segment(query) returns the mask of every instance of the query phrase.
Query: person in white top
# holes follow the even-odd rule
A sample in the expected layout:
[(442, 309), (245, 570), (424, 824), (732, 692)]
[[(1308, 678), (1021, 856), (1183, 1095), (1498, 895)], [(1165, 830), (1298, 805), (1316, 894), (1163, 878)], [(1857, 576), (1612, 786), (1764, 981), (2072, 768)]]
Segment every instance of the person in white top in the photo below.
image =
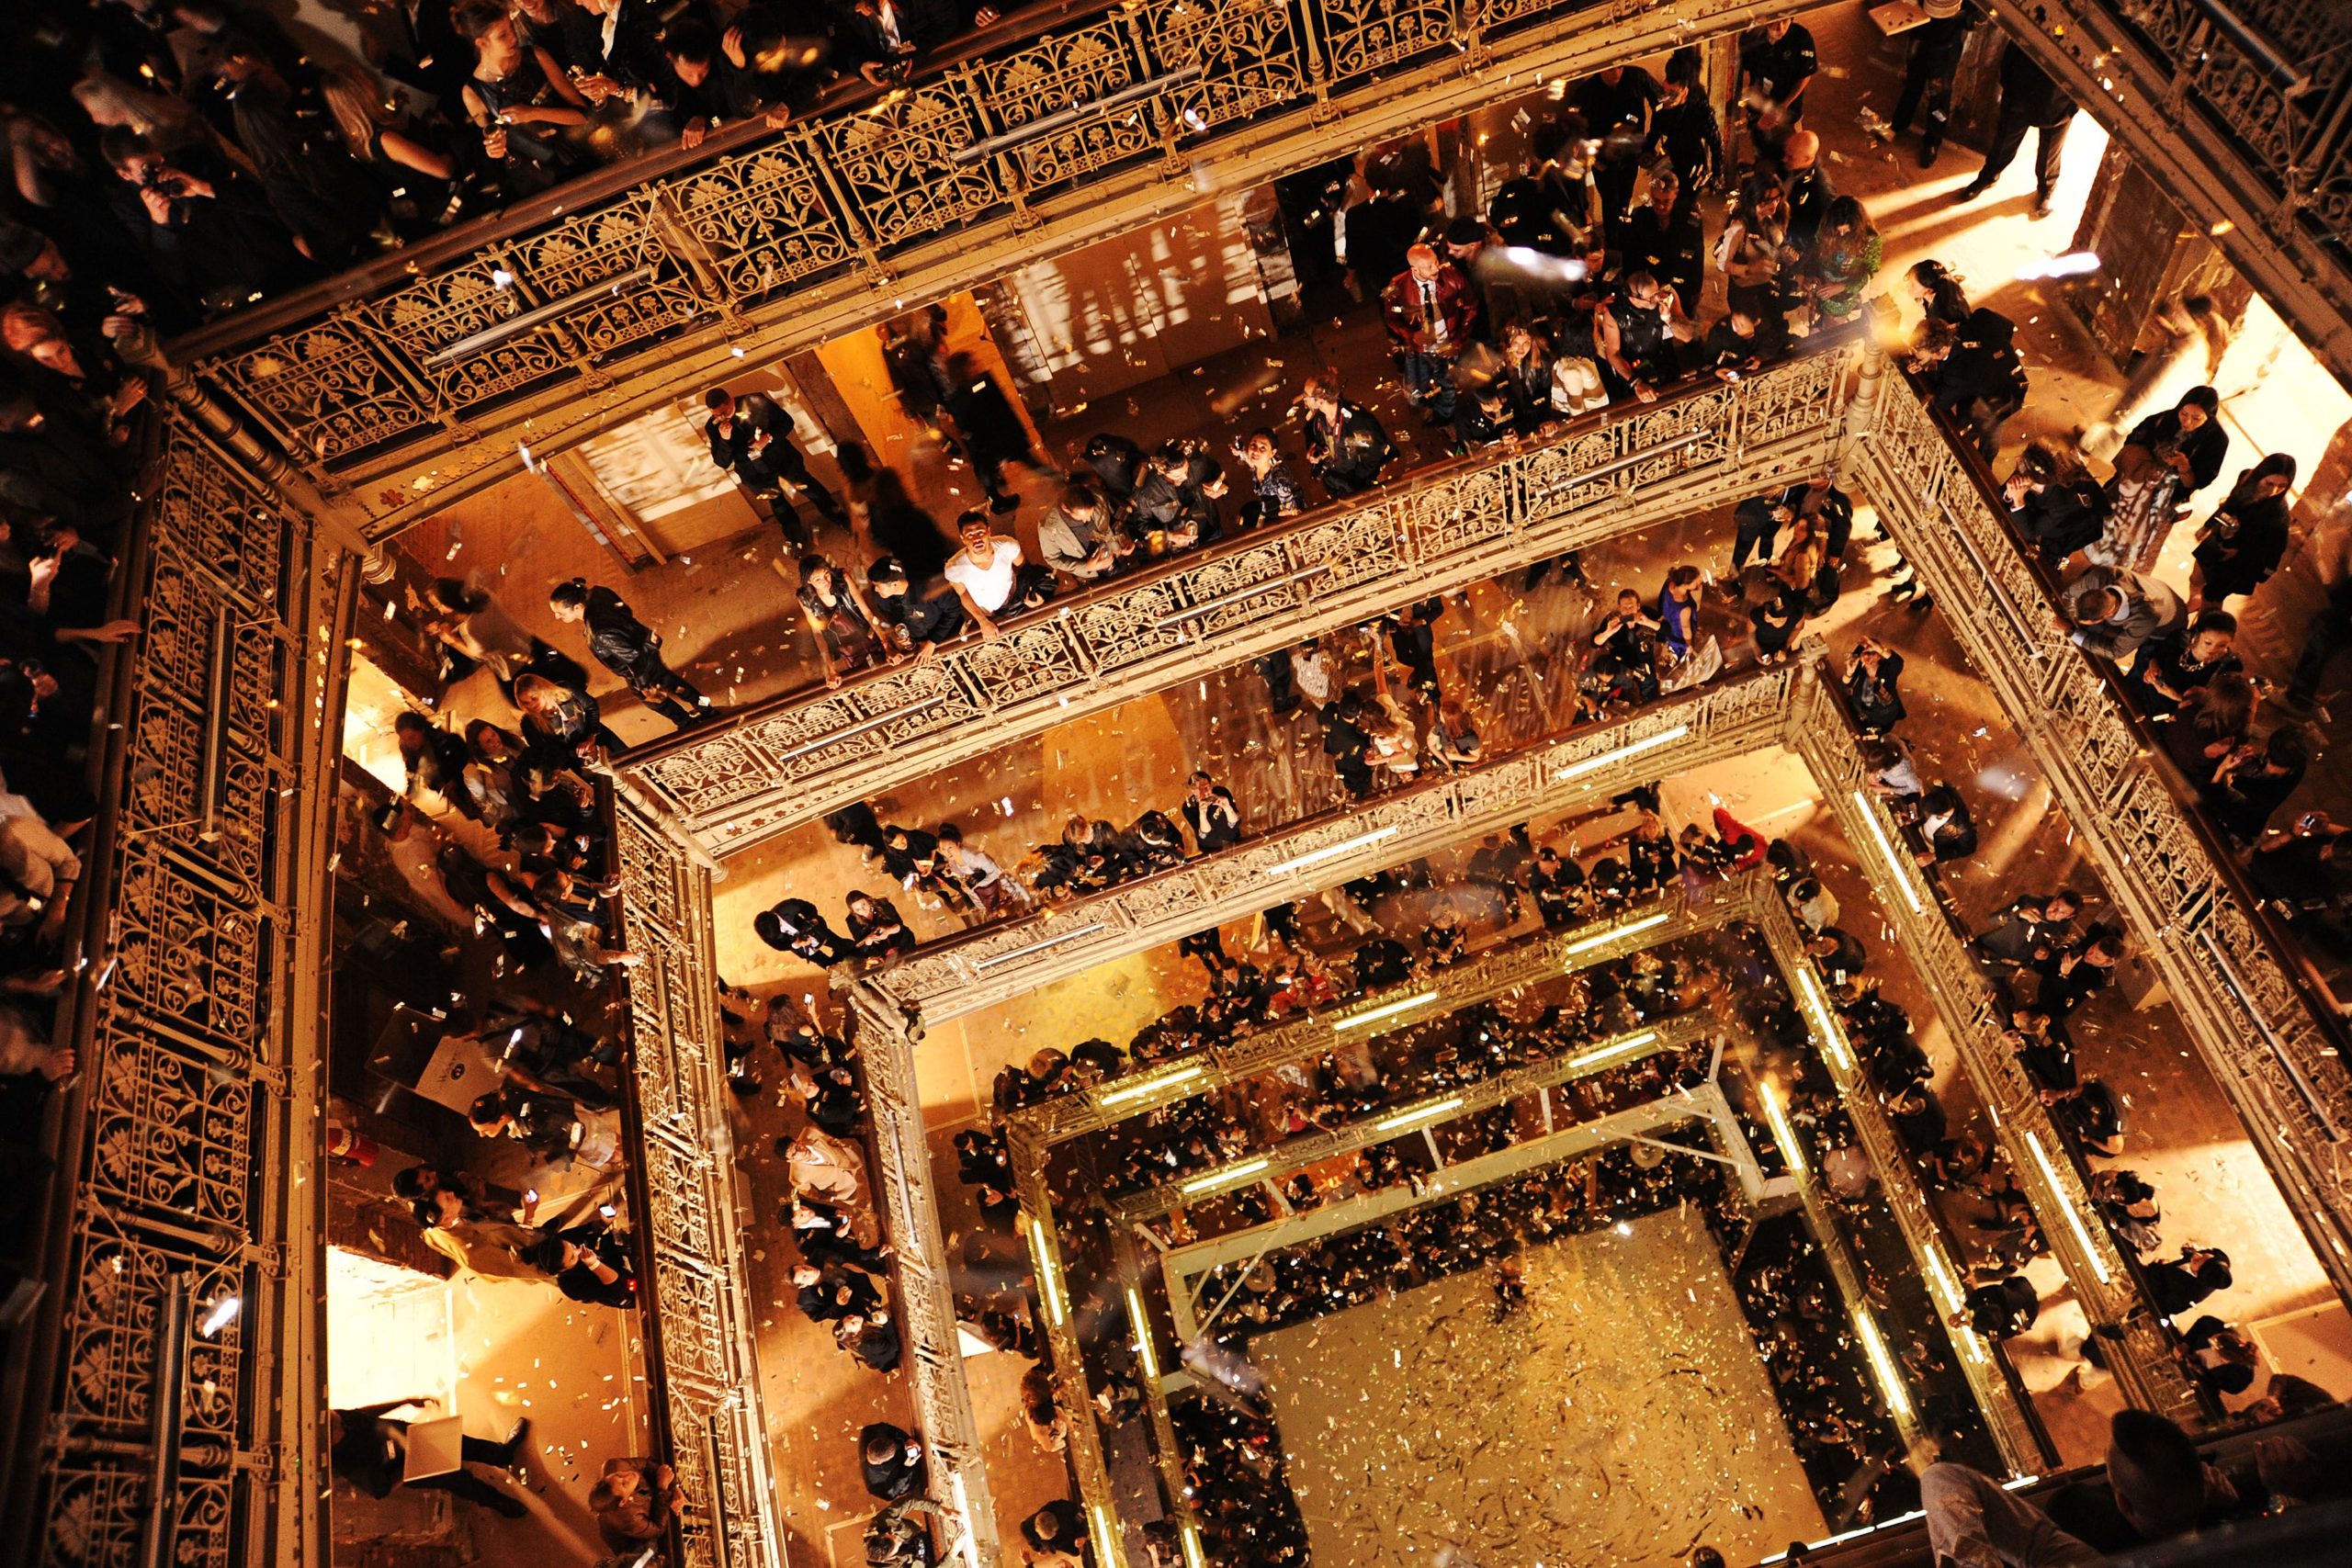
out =
[(972, 510), (959, 518), (959, 534), (965, 547), (947, 561), (943, 573), (986, 638), (1000, 635), (993, 617), (1009, 610), (1016, 612), (1036, 607), (1051, 598), (1050, 576), (1034, 570), (1024, 570), (1023, 550), (1017, 539), (992, 534), (986, 514)]

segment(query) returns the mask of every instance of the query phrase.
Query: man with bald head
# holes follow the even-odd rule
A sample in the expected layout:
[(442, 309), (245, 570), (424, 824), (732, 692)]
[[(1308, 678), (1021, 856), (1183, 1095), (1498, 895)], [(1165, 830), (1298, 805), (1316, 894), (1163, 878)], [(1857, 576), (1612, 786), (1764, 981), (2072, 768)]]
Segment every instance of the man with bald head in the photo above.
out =
[(1474, 334), (1476, 299), (1467, 279), (1429, 245), (1417, 243), (1407, 251), (1407, 268), (1389, 282), (1382, 294), (1383, 320), (1395, 346), (1399, 371), (1410, 399), (1423, 409), (1425, 422), (1434, 426), (1450, 423), (1454, 410), (1453, 364)]
[(1782, 151), (1788, 220), (1787, 242), (1803, 253), (1809, 254), (1837, 192), (1820, 164), (1821, 143), (1817, 132), (1801, 129), (1789, 135)]

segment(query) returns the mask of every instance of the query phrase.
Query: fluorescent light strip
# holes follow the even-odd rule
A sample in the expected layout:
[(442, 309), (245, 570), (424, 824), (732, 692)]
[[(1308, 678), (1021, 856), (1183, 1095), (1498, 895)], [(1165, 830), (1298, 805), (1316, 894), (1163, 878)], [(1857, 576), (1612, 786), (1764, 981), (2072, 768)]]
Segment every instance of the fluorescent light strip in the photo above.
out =
[(1182, 1184), (1180, 1192), (1190, 1195), (1209, 1191), (1236, 1184), (1266, 1169), (1272, 1164), (1269, 1157), (1260, 1157), (1237, 1166), (1212, 1172)]
[(1374, 1131), (1386, 1132), (1440, 1116), (1462, 1107), (1464, 1102), (1464, 1097), (1454, 1096), (1390, 1116), (1374, 1123)]
[(1336, 1032), (1355, 1028), (1418, 1008), (1436, 999), (1440, 994), (1436, 989), (1431, 989), (1333, 1021), (1332, 1028)]
[(1568, 944), (1562, 950), (1564, 957), (1570, 957), (1667, 923), (1673, 918), (1669, 913), (1660, 913)]
[(1016, 961), (1082, 938), (1105, 929), (1105, 922), (1095, 921), (1013, 950), (976, 960), (974, 968), (984, 971), (1000, 964)]
[(2050, 1156), (2036, 1134), (2029, 1130), (2024, 1134), (2027, 1143), (2055, 1200), (2063, 1209), (2070, 1225), (2098, 1281), (2103, 1285), (2112, 1282), (2110, 1273), (2082, 1216), (2072, 1201)]
[(1206, 1568), (1206, 1560), (1199, 1530), (1191, 1522), (1184, 1522), (1179, 1529), (1188, 1568)]
[[(1857, 1528), (1817, 1540), (1802, 1544), (1805, 1554), (1816, 1553), (1831, 1546), (1886, 1530), (1890, 1530), (1927, 1517), (1923, 1510), (1913, 1510), (1900, 1516)], [(1760, 1560), (1758, 1568), (1765, 1568), (1788, 1560), (1791, 1552), (1784, 1551)]]
[(1135, 1335), (1139, 1359), (1147, 1378), (1156, 1383), (1160, 1375), (1151, 1326), (1139, 1293), (1136, 1288), (1130, 1286), (1125, 1292), (1131, 1316), (1131, 1326)]
[(1797, 1144), (1793, 1130), (1786, 1116), (1777, 1086), (1770, 1079), (1758, 1079), (1759, 1096), (1767, 1121), (1781, 1149), (1784, 1161), (1792, 1174), (1805, 1174), (1807, 1168), (1803, 1154)]
[(1616, 1043), (1569, 1059), (1567, 1066), (1571, 1071), (1580, 1071), (1617, 1058), (1640, 1053), (1657, 1042), (1658, 1036), (1655, 1030), (1647, 1030), (1626, 1037)]
[(973, 1568), (979, 1568), (967, 1488), (961, 1469), (950, 1472), (950, 1483), (954, 1505), (960, 1529), (960, 1535), (953, 1553)]
[(1058, 1327), (1065, 1320), (1066, 1308), (1061, 1283), (1052, 1254), (1050, 1233), (1043, 1222), (1032, 1219), (1030, 1238), (1034, 1262), (1038, 1279), (1041, 1302), (1050, 1324)]
[(1205, 1067), (1197, 1064), (1157, 1076), (1148, 1080), (1096, 1095), (1096, 1104), (1102, 1108), (1147, 1097), (1196, 1079), (1205, 1073)]
[(1401, 829), (1400, 825), (1390, 825), (1261, 869), (1262, 874), (1272, 875), (1305, 868), (1386, 840), (1396, 835)]
[(1799, 987), (1815, 1020), (1819, 1043), (1824, 1053), (1841, 1073), (1853, 1072), (1854, 1064), (1843, 1043), (1842, 1033), (1829, 1010), (1817, 976), (1812, 969), (1810, 956), (1801, 959), (1803, 966), (1798, 971)]
[(1556, 771), (1555, 776), (1557, 781), (1566, 781), (1640, 754), (1687, 737), (1690, 733), (1689, 726), (1681, 725), (1630, 743), (1609, 752), (1571, 764)]
[(1907, 1390), (1903, 1383), (1894, 1362), (1874, 1320), (1866, 1306), (1856, 1303), (1852, 1315), (1867, 1358), (1871, 1361), (1889, 1405), (1900, 1418), (1909, 1419), (1913, 1408)]
[(1864, 791), (1855, 789), (1852, 793), (1857, 807), (1865, 822), (1881, 855), (1892, 871), (1912, 911), (1916, 914), (1924, 912), (1924, 907), (1915, 888), (1912, 869), (1905, 864), (1887, 838), (1874, 805)]
[(1124, 1561), (1117, 1550), (1108, 1513), (1101, 1504), (1091, 1505), (1090, 1511), (1093, 1523), (1098, 1552), (1101, 1562), (1105, 1564), (1117, 1564)]

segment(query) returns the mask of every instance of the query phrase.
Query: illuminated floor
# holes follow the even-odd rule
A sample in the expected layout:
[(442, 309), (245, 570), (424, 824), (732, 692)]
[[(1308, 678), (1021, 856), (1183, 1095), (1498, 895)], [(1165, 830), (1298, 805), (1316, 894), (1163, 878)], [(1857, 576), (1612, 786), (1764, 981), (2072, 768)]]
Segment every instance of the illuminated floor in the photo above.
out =
[(1527, 1308), (1498, 1325), (1487, 1270), (1476, 1270), (1256, 1338), (1250, 1359), (1268, 1373), (1293, 1484), (1318, 1568), (1427, 1565), (1450, 1547), (1462, 1563), (1675, 1562), (1703, 1542), (1740, 1563), (1826, 1531), (1712, 1238), (1696, 1212), (1670, 1212), (1542, 1247), (1526, 1255)]

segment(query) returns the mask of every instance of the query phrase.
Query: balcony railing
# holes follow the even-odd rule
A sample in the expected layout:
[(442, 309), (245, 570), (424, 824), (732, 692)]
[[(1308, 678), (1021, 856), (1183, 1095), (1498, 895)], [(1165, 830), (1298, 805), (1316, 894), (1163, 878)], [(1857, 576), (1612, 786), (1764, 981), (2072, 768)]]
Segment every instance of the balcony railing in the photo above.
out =
[(1922, 979), (1998, 1142), (2079, 1304), (2094, 1325), (2113, 1325), (2123, 1337), (2109, 1346), (2109, 1365), (2133, 1404), (2164, 1414), (2193, 1430), (2211, 1424), (2217, 1412), (2188, 1380), (2176, 1353), (2177, 1337), (2151, 1307), (2135, 1259), (2118, 1245), (2091, 1201), (2088, 1175), (2004, 1037), (2006, 1012), (1966, 945), (1966, 938), (1929, 877), (1911, 861), (1898, 823), (1868, 785), (1856, 732), (1838, 688), (1816, 681), (1806, 684), (1787, 714), (1790, 745), (1802, 756), (1871, 885), (1907, 960)]
[(2317, 0), (1993, 0), (1993, 10), (2110, 130), (2125, 135), (2133, 154), (2173, 175), (2165, 186), (2185, 209), (2208, 223), (2224, 252), (2341, 376), (2352, 360), (2352, 7)]
[(311, 534), (175, 416), (166, 420), (113, 585), (115, 613), (141, 619), (143, 635), (101, 660), (91, 768), (100, 804), (74, 901), (76, 934), (53, 1039), (76, 1050), (79, 1068), (51, 1106), (55, 1166), (36, 1217), (30, 1273), (48, 1286), (28, 1322), (13, 1330), (0, 1416), (0, 1561), (60, 1565), (162, 1562), (251, 1568), (325, 1555), (319, 1386), (323, 1362), (323, 1208), (320, 985), (327, 956), (326, 854), (342, 646), (351, 603), (331, 569), (314, 572)]
[(1540, 815), (1562, 812), (1651, 780), (1777, 744), (1798, 666), (1754, 671), (1653, 705), (1630, 718), (1532, 743), (1469, 767), (1318, 815), (1214, 854), (1046, 909), (1037, 915), (928, 944), (880, 970), (870, 982), (904, 1010), (935, 1021), (962, 1015), (1125, 954), (1138, 952)]
[(768, 1438), (756, 1358), (757, 1301), (748, 1277), (740, 1180), (732, 1143), (711, 921), (710, 871), (698, 856), (644, 816), (624, 793), (616, 804), (614, 850), (622, 882), (620, 916), (628, 948), (644, 958), (628, 980), (631, 1072), (640, 1139), (630, 1151), (635, 1228), (650, 1288), (648, 1320), (659, 1340), (648, 1348), (674, 1469), (694, 1509), (680, 1521), (681, 1568), (784, 1568), (786, 1537), (770, 1475)]
[(2352, 1090), (2345, 1021), (2292, 938), (2267, 917), (2228, 848), (2199, 810), (2177, 800), (2153, 758), (2156, 744), (2105, 667), (2077, 648), (2059, 624), (2057, 584), (2018, 544), (1988, 468), (1903, 382), (1889, 376), (1878, 414), (1849, 467), (2037, 760), (2086, 852), (2164, 983), (2189, 1033), (2297, 1212), (2338, 1289), (2352, 1294)]
[(1742, 498), (1827, 461), (1849, 400), (1853, 349), (1828, 345), (1736, 384), (1697, 382), (1655, 404), (1615, 406), (1538, 444), (1429, 467), (1366, 498), (1324, 506), (1275, 528), (1258, 530), (1006, 622), (999, 640), (966, 637), (930, 664), (885, 667), (757, 707), (721, 728), (692, 730), (628, 754), (628, 772), (715, 853), (726, 854), (829, 811), (1126, 700), (1529, 563)]
[[(1742, 25), (1776, 7), (1758, 0), (1688, 0), (1643, 9), (1586, 0), (1136, 0), (1109, 8), (1057, 7), (1044, 37), (1014, 36), (883, 96), (854, 91), (778, 132), (752, 126), (616, 166), (288, 299), (233, 314), (173, 345), (203, 393), (239, 409), (326, 491), (349, 494), (380, 537), (490, 469), (514, 465), (514, 442), (557, 446), (733, 367), (734, 349), (781, 355), (971, 284), (982, 265), (1005, 265), (1200, 200), (1193, 163), (1215, 156), (1227, 176), (1261, 178), (1519, 90), (1541, 69), (1581, 69)], [(364, 482), (423, 461), (423, 472), (378, 489)]]

